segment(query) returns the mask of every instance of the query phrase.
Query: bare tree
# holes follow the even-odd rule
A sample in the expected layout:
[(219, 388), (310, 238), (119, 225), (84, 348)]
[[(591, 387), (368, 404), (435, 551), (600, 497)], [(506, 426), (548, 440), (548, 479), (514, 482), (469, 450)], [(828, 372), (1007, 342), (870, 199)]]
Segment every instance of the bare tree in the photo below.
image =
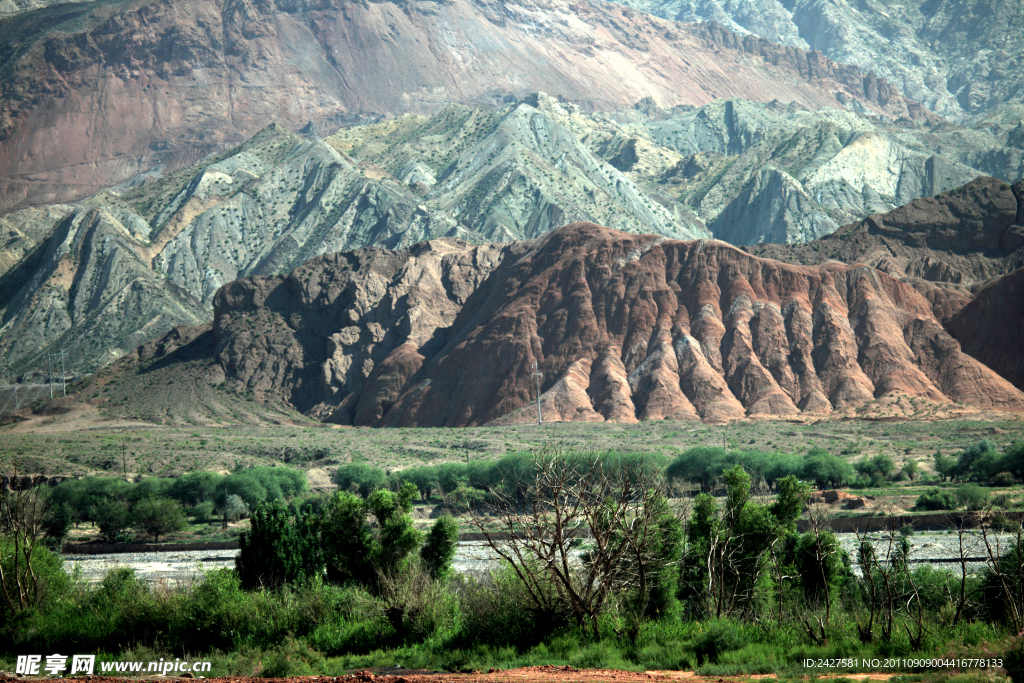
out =
[[(859, 561), (868, 590), (870, 614), (866, 624), (856, 624), (862, 642), (869, 642), (873, 639), (876, 622), (881, 628), (881, 634), (884, 640), (889, 640), (900, 625), (900, 613), (905, 611), (909, 614), (913, 603), (917, 607), (914, 619), (917, 633), (912, 633), (907, 625), (902, 624), (912, 642), (920, 643), (923, 636), (923, 605), (918, 588), (909, 567), (910, 544), (905, 538), (899, 539), (894, 515), (890, 509), (882, 543), (884, 556), (880, 557), (874, 543), (867, 538), (866, 532), (856, 531), (859, 543)], [(875, 517), (871, 515), (866, 529)]]
[(991, 507), (987, 507), (979, 516), (982, 540), (986, 553), (986, 561), (998, 585), (1004, 601), (1006, 612), (1012, 624), (1014, 632), (1020, 633), (1024, 627), (1024, 549), (1021, 544), (1024, 540), (1024, 526), (1017, 522), (1013, 529), (1013, 543), (1010, 549), (1004, 550), (1002, 541), (996, 533), (994, 527), (1005, 527), (1005, 519), (991, 515)]
[(44, 488), (18, 476), (17, 466), (11, 465), (8, 480), (12, 484), (0, 493), (0, 593), (7, 609), (12, 613), (37, 605), (44, 596), (46, 585), (37, 575), (32, 560), (37, 543), (43, 537), (43, 520), (47, 511), (48, 497)]
[(598, 633), (598, 616), (616, 601), (638, 616), (646, 610), (653, 591), (670, 570), (671, 553), (664, 553), (665, 528), (675, 525), (681, 542), (681, 523), (665, 498), (665, 482), (641, 461), (608, 466), (594, 455), (569, 452), (549, 452), (538, 455), (533, 470), (524, 474), (504, 473), (499, 484), (491, 489), (485, 503), (473, 509), (473, 523), (484, 537), (491, 550), (508, 563), (524, 587), (535, 611), (562, 614)]
[(958, 558), (961, 571), (958, 588), (958, 593), (955, 597), (947, 592), (951, 604), (955, 604), (955, 612), (951, 625), (956, 626), (960, 621), (969, 602), (967, 583), (968, 572), (967, 565), (968, 558), (978, 551), (979, 542), (976, 536), (971, 536), (968, 531), (969, 520), (963, 515), (947, 515), (947, 523), (956, 530), (958, 542)]

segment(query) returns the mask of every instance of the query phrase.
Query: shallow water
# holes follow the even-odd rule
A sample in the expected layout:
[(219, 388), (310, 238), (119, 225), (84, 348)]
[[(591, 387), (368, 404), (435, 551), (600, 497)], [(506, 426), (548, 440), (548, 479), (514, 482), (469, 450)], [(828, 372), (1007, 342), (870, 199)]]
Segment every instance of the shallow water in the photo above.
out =
[[(234, 567), (235, 550), (202, 550), (198, 551), (131, 553), (97, 555), (65, 555), (65, 568), (70, 572), (80, 566), (84, 580), (97, 583), (110, 570), (120, 565), (134, 568), (138, 576), (149, 583), (171, 586), (202, 578), (204, 573), (214, 569)], [(958, 558), (958, 542), (956, 534), (940, 533), (917, 534), (909, 538), (911, 546), (911, 560), (918, 564), (931, 564), (936, 568), (959, 572), (959, 564), (940, 561)], [(465, 541), (458, 544), (453, 567), (459, 573), (480, 577), (497, 567), (499, 558), (483, 541)], [(855, 534), (837, 534), (841, 544), (854, 562), (854, 573), (860, 575), (860, 570), (856, 563), (859, 542)], [(987, 554), (979, 534), (971, 534), (965, 542), (968, 557), (982, 558)], [(876, 556), (884, 560), (889, 548), (888, 538), (875, 532), (867, 537), (875, 544)], [(993, 550), (1003, 554), (1009, 547), (1012, 539), (1009, 535), (990, 536)], [(967, 571), (977, 571), (985, 566), (985, 562), (970, 562)]]

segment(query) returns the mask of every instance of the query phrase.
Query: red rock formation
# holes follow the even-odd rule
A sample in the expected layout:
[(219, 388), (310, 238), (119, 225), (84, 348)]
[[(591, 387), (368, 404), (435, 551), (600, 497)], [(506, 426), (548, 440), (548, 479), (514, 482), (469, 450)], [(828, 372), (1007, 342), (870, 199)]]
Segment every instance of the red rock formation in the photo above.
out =
[(265, 397), (279, 396), (307, 412), (336, 422), (380, 426), (458, 426), (483, 424), (498, 419), (533, 420), (534, 362), (543, 374), (541, 405), (547, 420), (703, 419), (717, 422), (745, 416), (788, 416), (852, 408), (892, 392), (1003, 410), (1024, 410), (1024, 394), (962, 350), (931, 313), (931, 303), (914, 288), (870, 267), (835, 263), (799, 267), (759, 258), (716, 241), (679, 242), (609, 230), (592, 224), (572, 224), (531, 242), (477, 247), (446, 239), (398, 252), (370, 249), (316, 258), (285, 278), (250, 278), (227, 285), (216, 296), (215, 355), (226, 375)]

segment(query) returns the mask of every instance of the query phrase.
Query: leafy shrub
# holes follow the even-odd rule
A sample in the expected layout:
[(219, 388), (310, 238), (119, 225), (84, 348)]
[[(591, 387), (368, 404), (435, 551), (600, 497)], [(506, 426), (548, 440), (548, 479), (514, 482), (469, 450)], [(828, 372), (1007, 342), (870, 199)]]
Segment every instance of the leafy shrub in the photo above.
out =
[(989, 482), (991, 486), (1005, 487), (1012, 486), (1016, 483), (1015, 477), (1009, 472), (1003, 471), (994, 475)]
[(451, 516), (441, 516), (433, 525), (420, 552), (425, 567), (433, 579), (443, 578), (449, 573), (452, 561), (456, 553), (458, 538), (458, 524)]
[(327, 666), (323, 656), (311, 649), (304, 643), (289, 637), (283, 643), (264, 654), (264, 665), (259, 674), (262, 678), (285, 678), (301, 676), (320, 675), (325, 673)]
[(699, 635), (692, 641), (691, 646), (696, 657), (701, 664), (712, 663), (717, 663), (723, 653), (740, 649), (747, 645), (748, 640), (739, 626), (732, 622), (725, 620), (712, 622), (708, 629)]
[(980, 486), (973, 484), (965, 484), (958, 487), (955, 492), (956, 499), (969, 510), (979, 510), (984, 508), (988, 504), (989, 492)]
[(1006, 672), (1014, 683), (1024, 683), (1024, 637), (1017, 637), (1003, 655), (1003, 667)]
[(919, 496), (915, 504), (915, 509), (935, 511), (948, 510), (954, 510), (957, 506), (956, 498), (952, 492), (946, 491), (936, 488), (932, 488)]
[(200, 524), (208, 523), (212, 519), (214, 518), (214, 506), (212, 501), (207, 500), (195, 505), (192, 509), (192, 516), (195, 523)]

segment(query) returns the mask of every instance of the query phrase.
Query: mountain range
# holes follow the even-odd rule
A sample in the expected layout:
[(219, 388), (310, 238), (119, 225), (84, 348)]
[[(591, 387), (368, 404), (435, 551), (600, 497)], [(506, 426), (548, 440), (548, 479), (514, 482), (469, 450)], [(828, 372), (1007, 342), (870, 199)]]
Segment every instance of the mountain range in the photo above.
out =
[[(716, 240), (675, 240), (612, 230), (590, 223), (573, 223), (528, 241), (478, 245), (444, 237), (394, 251), (375, 247), (318, 256), (288, 274), (242, 278), (221, 288), (214, 298), (214, 322), (175, 330), (105, 370), (105, 382), (127, 377), (155, 387), (184, 363), (199, 369), (199, 382), (334, 423), (373, 426), (464, 426), (532, 419), (534, 372), (541, 373), (541, 407), (548, 420), (625, 421), (664, 419), (723, 421), (747, 417), (856, 416), (885, 402), (924, 417), (954, 403), (1013, 413), (1024, 410), (1019, 354), (1022, 325), (1020, 265), (1024, 255), (1024, 181), (1012, 187), (994, 179), (980, 179), (960, 190), (921, 200), (849, 227), (844, 241), (833, 236), (805, 245), (791, 245), (790, 263), (753, 254)], [(958, 267), (928, 267), (929, 259), (943, 251), (962, 257)], [(894, 255), (875, 260), (894, 274), (863, 262), (886, 251)], [(944, 309), (936, 290), (955, 288)], [(748, 248), (784, 251), (782, 244)], [(974, 348), (992, 367), (967, 352)]]
[(947, 124), (898, 125), (831, 108), (810, 112), (793, 105), (760, 105), (741, 100), (715, 101), (702, 107), (661, 108), (648, 101), (623, 110), (586, 114), (580, 107), (540, 93), (498, 108), (450, 105), (434, 116), (406, 115), (344, 128), (329, 136), (299, 135), (273, 124), (243, 144), (173, 173), (151, 175), (142, 182), (110, 188), (76, 204), (25, 208), (0, 218), (6, 229), (0, 256), (0, 344), (7, 366), (20, 373), (38, 367), (48, 351), (67, 350), (78, 372), (89, 372), (176, 326), (211, 320), (217, 288), (239, 277), (289, 272), (315, 255), (368, 246), (399, 248), (444, 235), (481, 243), (531, 239), (567, 222), (587, 221), (634, 233), (653, 232), (672, 239), (717, 238), (735, 244), (809, 241), (832, 232), (840, 225), (964, 183), (985, 173), (1014, 178), (1024, 174), (1024, 151), (1008, 145), (1010, 130), (973, 130)]
[(190, 0), (121, 1), (54, 4), (0, 20), (0, 210), (31, 204), (72, 201), (154, 169), (176, 170), (210, 154), (241, 143), (274, 121), (294, 131), (310, 123), (326, 129), (383, 115), (435, 113), (448, 103), (498, 105), (540, 90), (596, 110), (615, 110), (649, 96), (664, 106), (704, 104), (716, 98), (777, 99), (815, 109), (827, 105), (920, 120), (928, 112), (883, 80), (800, 49), (771, 44), (747, 45), (730, 39), (731, 33), (665, 20), (602, 0), (399, 0), (384, 2), (345, 0), (277, 0), (273, 2)]

